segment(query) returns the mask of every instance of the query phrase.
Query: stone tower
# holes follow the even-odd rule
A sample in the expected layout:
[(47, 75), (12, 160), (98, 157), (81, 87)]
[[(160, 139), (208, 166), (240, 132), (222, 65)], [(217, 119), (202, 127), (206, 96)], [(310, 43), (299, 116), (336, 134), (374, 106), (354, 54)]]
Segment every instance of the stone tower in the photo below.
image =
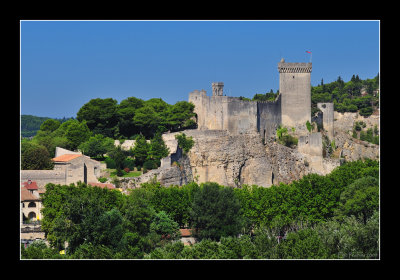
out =
[(281, 95), (281, 103), (282, 125), (289, 127), (305, 127), (307, 120), (311, 122), (311, 82), (310, 80), (312, 68), (312, 63), (286, 63), (283, 58), (278, 64), (278, 70), (280, 74), (279, 85), (279, 91)]
[(213, 82), (212, 85), (212, 96), (223, 96), (223, 89), (224, 83), (222, 82)]

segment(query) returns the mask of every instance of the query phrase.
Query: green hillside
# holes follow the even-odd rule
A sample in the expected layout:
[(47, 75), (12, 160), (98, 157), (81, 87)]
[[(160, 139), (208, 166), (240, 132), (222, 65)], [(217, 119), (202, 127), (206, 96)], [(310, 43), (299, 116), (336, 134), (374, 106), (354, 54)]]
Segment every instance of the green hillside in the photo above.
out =
[[(30, 115), (21, 115), (21, 136), (24, 137), (28, 137), (35, 136), (37, 132), (40, 128), (41, 124), (48, 119), (54, 119), (56, 118), (45, 117), (41, 117)], [(61, 119), (55, 119), (57, 120), (61, 122), (61, 123), (66, 121), (71, 118), (65, 118), (65, 117)]]

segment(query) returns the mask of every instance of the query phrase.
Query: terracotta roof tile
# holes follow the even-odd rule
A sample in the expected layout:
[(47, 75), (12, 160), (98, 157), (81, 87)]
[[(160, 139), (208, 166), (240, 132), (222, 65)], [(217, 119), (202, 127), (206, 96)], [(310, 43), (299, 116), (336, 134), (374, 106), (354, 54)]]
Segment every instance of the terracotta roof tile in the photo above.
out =
[(29, 181), (25, 182), (22, 183), (25, 188), (29, 190), (38, 190), (38, 187), (35, 181), (27, 180)]
[(21, 201), (35, 201), (40, 200), (40, 199), (32, 194), (29, 190), (24, 187), (22, 187), (21, 190)]
[(191, 236), (191, 229), (180, 229), (181, 236), (183, 237), (187, 237)]
[(62, 155), (52, 159), (53, 161), (58, 162), (67, 162), (78, 157), (82, 156), (82, 154), (64, 154)]
[(92, 182), (88, 182), (88, 185), (95, 186), (102, 188), (115, 189), (115, 185), (107, 183), (102, 183)]

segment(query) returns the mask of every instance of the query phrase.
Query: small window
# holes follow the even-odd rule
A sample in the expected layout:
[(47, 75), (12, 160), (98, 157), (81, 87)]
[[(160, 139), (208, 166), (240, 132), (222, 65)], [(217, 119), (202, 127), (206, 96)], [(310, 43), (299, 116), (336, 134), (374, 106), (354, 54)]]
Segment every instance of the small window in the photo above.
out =
[(34, 212), (30, 212), (28, 215), (28, 219), (32, 220), (36, 220), (36, 213)]
[(34, 202), (30, 202), (28, 205), (29, 208), (36, 207), (36, 203)]

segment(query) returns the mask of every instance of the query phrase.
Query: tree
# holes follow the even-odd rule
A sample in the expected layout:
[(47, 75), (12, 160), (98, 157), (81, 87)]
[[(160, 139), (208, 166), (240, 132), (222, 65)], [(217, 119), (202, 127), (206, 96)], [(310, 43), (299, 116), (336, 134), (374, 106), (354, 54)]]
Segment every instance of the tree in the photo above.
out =
[(87, 237), (90, 237), (85, 240), (95, 245), (103, 245), (113, 249), (118, 249), (119, 245), (124, 233), (123, 222), (123, 218), (121, 214), (118, 209), (114, 208), (111, 210), (106, 212), (100, 216), (97, 222), (94, 226), (94, 231)]
[(118, 146), (113, 148), (109, 153), (109, 155), (114, 162), (117, 170), (117, 176), (121, 176), (123, 175), (122, 170), (123, 170), (125, 161), (127, 157), (126, 156), (120, 145)]
[(153, 220), (151, 224), (150, 225), (150, 230), (153, 231), (167, 239), (171, 239), (174, 240), (179, 237), (180, 237), (179, 226), (175, 221), (171, 219), (165, 211), (160, 211), (155, 215)]
[(54, 166), (48, 151), (44, 146), (31, 143), (27, 143), (21, 146), (21, 170), (51, 170)]
[(226, 187), (222, 187), (215, 183), (206, 183), (201, 186), (199, 191), (194, 194), (191, 213), (191, 224), (196, 229), (195, 233), (200, 239), (209, 238), (213, 240), (218, 240), (224, 236), (234, 236), (238, 234), (242, 228), (241, 208), (239, 200), (235, 196), (232, 188)]
[(278, 249), (278, 253), (280, 258), (287, 259), (322, 259), (329, 258), (329, 254), (317, 232), (311, 228), (306, 228), (308, 229), (303, 229), (297, 232), (292, 232), (287, 235), (286, 239), (279, 244)]
[(131, 192), (128, 196), (124, 196), (121, 207), (121, 212), (124, 218), (124, 227), (130, 232), (137, 232), (140, 236), (144, 236), (150, 233), (150, 226), (154, 219), (156, 213), (154, 209), (149, 202), (148, 194), (146, 190), (138, 189), (133, 192)]
[(157, 130), (158, 127), (161, 126), (162, 122), (162, 118), (159, 113), (156, 112), (152, 106), (146, 105), (142, 107), (135, 111), (135, 115), (133, 118), (133, 124), (138, 127), (140, 131), (144, 136), (148, 137), (152, 137)]
[(194, 109), (194, 104), (185, 101), (181, 101), (179, 102), (178, 102), (174, 105), (169, 107), (167, 113), (168, 117), (166, 122), (165, 125), (169, 130), (173, 131), (177, 131), (183, 128), (189, 124), (188, 120), (196, 115), (193, 111)]
[(146, 160), (147, 159), (150, 148), (150, 146), (143, 135), (138, 135), (134, 146), (132, 149), (132, 154), (134, 155), (135, 159), (137, 165), (142, 166), (143, 164)]
[(157, 160), (158, 161), (163, 158), (168, 156), (169, 154), (169, 149), (166, 145), (162, 138), (161, 133), (157, 132), (154, 137), (151, 139), (148, 152), (148, 158)]
[(68, 141), (68, 145), (71, 150), (76, 150), (80, 144), (86, 141), (90, 138), (91, 134), (91, 132), (88, 127), (85, 121), (80, 122), (76, 121), (75, 121), (70, 124), (66, 130), (65, 135), (65, 136)]
[(111, 98), (107, 98), (103, 99), (99, 98), (91, 99), (91, 100), (80, 108), (77, 114), (77, 120), (81, 122), (85, 120), (89, 129), (95, 134), (102, 134), (108, 137), (113, 137), (116, 128), (118, 123), (117, 114), (117, 101)]
[(138, 134), (139, 132), (138, 128), (134, 124), (132, 119), (135, 115), (136, 110), (144, 106), (144, 100), (134, 97), (129, 97), (121, 101), (117, 108), (116, 112), (118, 119), (118, 129), (120, 134), (126, 137), (130, 137), (135, 134)]
[(103, 155), (111, 151), (114, 147), (114, 142), (113, 138), (105, 137), (101, 134), (97, 134), (93, 136), (92, 136), (86, 141), (80, 144), (78, 148), (84, 154), (91, 157), (98, 158), (103, 158)]
[(178, 145), (184, 152), (184, 154), (189, 152), (190, 150), (193, 146), (194, 145), (194, 141), (191, 136), (187, 137), (186, 134), (182, 133), (175, 135), (175, 137), (178, 141)]
[(371, 176), (367, 176), (356, 180), (351, 184), (341, 193), (340, 198), (339, 205), (335, 213), (337, 216), (341, 217), (353, 215), (358, 218), (360, 218), (366, 225), (366, 221), (371, 217), (373, 213), (379, 209), (379, 183), (377, 179)]
[(46, 238), (50, 243), (50, 245), (60, 250), (64, 248), (64, 242), (68, 242), (68, 250), (72, 253), (87, 240), (93, 241), (100, 237), (96, 237), (96, 228), (100, 223), (105, 222), (105, 217), (101, 218), (103, 214), (115, 208), (119, 209), (124, 198), (123, 194), (118, 191), (89, 186), (83, 183), (79, 182), (77, 184), (65, 185), (46, 184), (46, 191), (42, 196), (43, 209), (42, 230), (46, 233)]
[(40, 130), (45, 131), (53, 132), (54, 131), (62, 124), (57, 120), (51, 119), (47, 119), (49, 120), (44, 121), (40, 127)]

